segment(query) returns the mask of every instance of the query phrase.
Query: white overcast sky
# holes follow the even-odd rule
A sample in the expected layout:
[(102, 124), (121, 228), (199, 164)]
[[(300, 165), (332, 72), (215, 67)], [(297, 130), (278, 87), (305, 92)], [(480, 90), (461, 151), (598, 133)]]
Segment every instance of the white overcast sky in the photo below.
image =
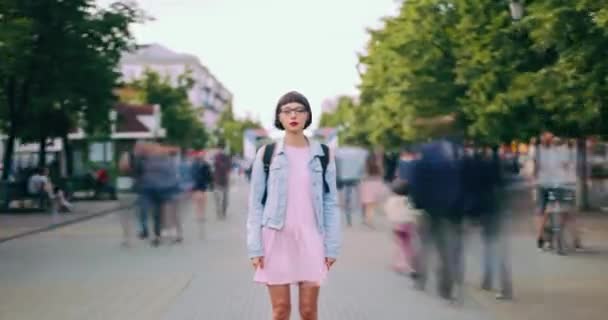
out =
[[(307, 96), (313, 108), (314, 118), (318, 120), (323, 99), (342, 94), (355, 94), (358, 77), (356, 70), (356, 53), (364, 48), (368, 37), (365, 31), (366, 27), (378, 27), (382, 17), (396, 12), (399, 1), (393, 0), (138, 0), (137, 4), (157, 20), (133, 28), (138, 43), (159, 43), (175, 51), (197, 55), (210, 70), (234, 95), (234, 111), (241, 116), (250, 115), (261, 120), (266, 127), (272, 126), (274, 106), (280, 95), (290, 90), (298, 90)], [(96, 0), (102, 6), (113, 0)]]

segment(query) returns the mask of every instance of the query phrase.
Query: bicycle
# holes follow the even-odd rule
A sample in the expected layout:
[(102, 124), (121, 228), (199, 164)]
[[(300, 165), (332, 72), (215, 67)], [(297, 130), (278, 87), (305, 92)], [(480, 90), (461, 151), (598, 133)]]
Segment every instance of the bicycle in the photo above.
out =
[(546, 211), (548, 215), (548, 225), (545, 220), (544, 233), (545, 233), (544, 237), (554, 251), (560, 255), (567, 255), (567, 246), (564, 233), (567, 222), (567, 218), (574, 206), (575, 198), (575, 191), (565, 186), (554, 186), (556, 187), (547, 188), (546, 191), (547, 202)]

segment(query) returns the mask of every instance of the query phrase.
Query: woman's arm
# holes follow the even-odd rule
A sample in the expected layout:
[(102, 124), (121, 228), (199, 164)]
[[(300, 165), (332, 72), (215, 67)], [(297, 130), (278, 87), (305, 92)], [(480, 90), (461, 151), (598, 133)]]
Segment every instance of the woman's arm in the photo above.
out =
[(249, 193), (247, 227), (247, 244), (248, 256), (251, 258), (259, 257), (263, 256), (263, 251), (261, 235), (262, 233), (262, 219), (264, 207), (262, 203), (263, 192), (266, 187), (266, 180), (262, 158), (264, 153), (265, 147), (261, 147), (257, 154), (252, 167), (251, 180)]
[(336, 168), (335, 159), (330, 151), (329, 157), (330, 157), (328, 165), (326, 170), (325, 179), (329, 187), (329, 192), (323, 192), (323, 197), (324, 235), (324, 247), (326, 257), (335, 259), (338, 255), (341, 245), (341, 235), (340, 212), (338, 202), (336, 180)]

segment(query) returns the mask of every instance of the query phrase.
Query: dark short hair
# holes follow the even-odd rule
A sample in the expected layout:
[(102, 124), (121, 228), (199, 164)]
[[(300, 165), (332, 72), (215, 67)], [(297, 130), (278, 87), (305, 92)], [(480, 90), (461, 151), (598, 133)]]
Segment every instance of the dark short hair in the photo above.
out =
[(282, 96), (279, 100), (276, 107), (275, 112), (275, 127), (280, 130), (284, 130), (285, 129), (281, 123), (279, 119), (280, 110), (282, 106), (291, 103), (298, 103), (304, 106), (308, 113), (309, 117), (305, 124), (305, 129), (311, 125), (312, 119), (312, 114), (310, 105), (306, 97), (302, 94), (296, 91), (290, 91)]

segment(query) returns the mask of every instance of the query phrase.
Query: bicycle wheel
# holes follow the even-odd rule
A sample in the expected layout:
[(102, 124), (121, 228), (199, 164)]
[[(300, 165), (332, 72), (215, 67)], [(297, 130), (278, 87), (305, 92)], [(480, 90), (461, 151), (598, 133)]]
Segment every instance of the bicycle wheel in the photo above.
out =
[(553, 243), (555, 252), (560, 255), (566, 255), (564, 236), (563, 228), (562, 228), (560, 216), (560, 211), (552, 212), (552, 217), (551, 222), (553, 227), (552, 232)]

